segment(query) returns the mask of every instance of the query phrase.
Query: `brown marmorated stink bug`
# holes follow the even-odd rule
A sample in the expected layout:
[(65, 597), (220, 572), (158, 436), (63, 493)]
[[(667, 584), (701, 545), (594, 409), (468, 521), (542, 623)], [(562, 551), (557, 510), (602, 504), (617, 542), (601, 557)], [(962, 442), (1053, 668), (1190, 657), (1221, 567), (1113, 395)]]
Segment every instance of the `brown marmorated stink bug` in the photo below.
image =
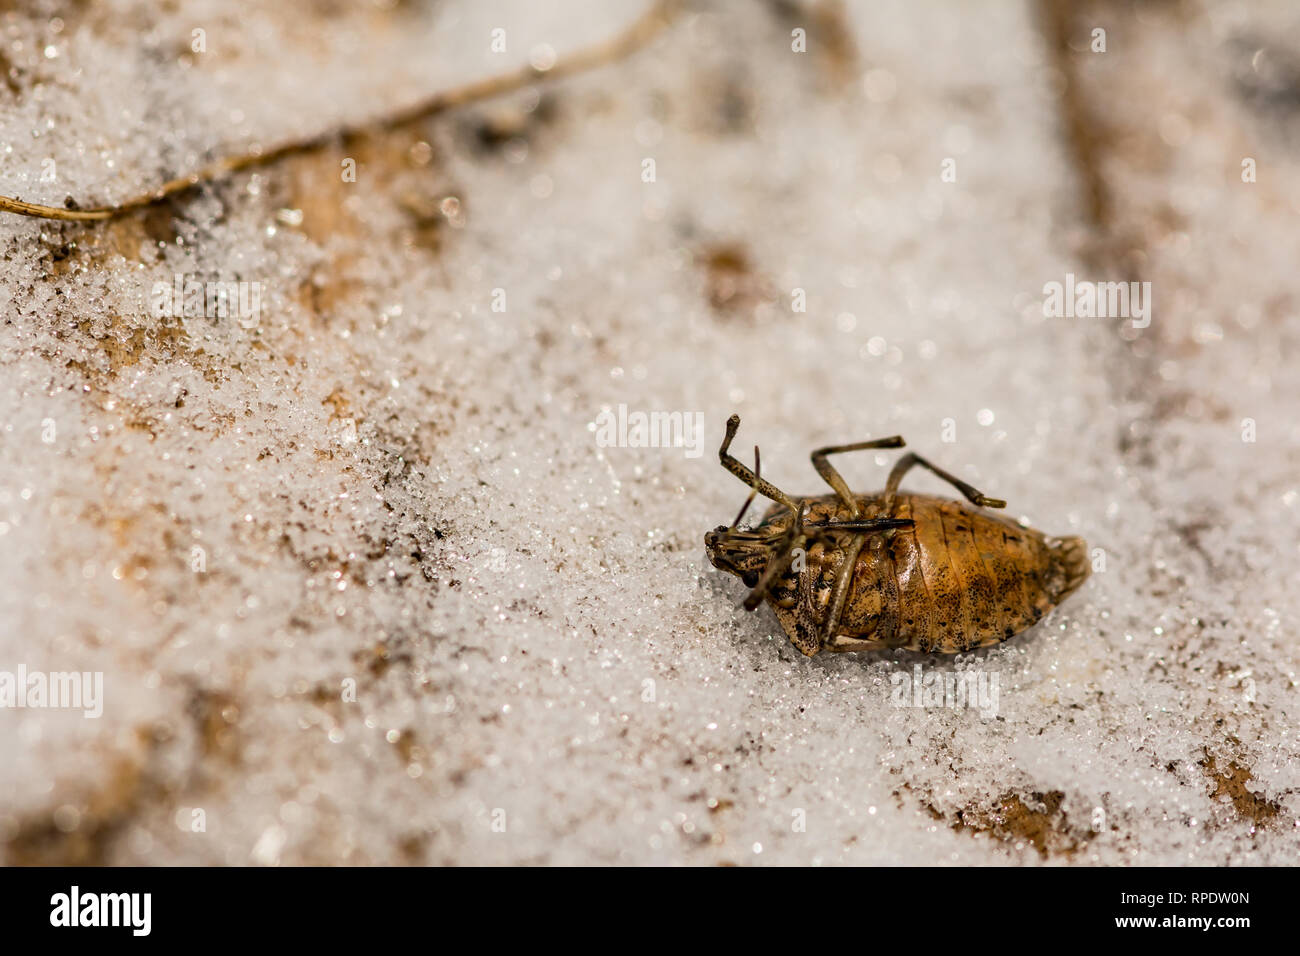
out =
[[(958, 653), (1004, 641), (1033, 625), (1083, 583), (1090, 571), (1084, 539), (1077, 537), (1055, 539), (982, 509), (1005, 507), (1005, 502), (990, 497), (911, 452), (897, 461), (881, 493), (855, 496), (827, 458), (842, 452), (905, 446), (900, 436), (817, 449), (811, 463), (836, 493), (800, 499), (792, 498), (761, 477), (757, 446), (753, 471), (728, 452), (741, 420), (732, 414), (718, 455), (723, 466), (753, 490), (732, 527), (719, 527), (704, 537), (709, 560), (719, 569), (739, 576), (751, 590), (742, 605), (753, 611), (766, 597), (791, 642), (806, 655), (896, 647), (923, 652)], [(957, 488), (972, 505), (939, 497), (899, 492), (900, 481), (913, 465), (920, 465)], [(757, 493), (776, 502), (752, 530), (738, 526)]]

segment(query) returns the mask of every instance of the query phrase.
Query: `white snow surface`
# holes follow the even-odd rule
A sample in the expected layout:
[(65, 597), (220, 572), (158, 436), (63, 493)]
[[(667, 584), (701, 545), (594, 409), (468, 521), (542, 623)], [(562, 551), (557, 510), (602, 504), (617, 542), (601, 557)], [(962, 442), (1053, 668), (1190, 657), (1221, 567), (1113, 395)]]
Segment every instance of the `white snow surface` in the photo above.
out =
[[(1069, 274), (1106, 281), (1083, 253), (1092, 232), (1062, 117), (1062, 85), (1035, 5), (847, 2), (843, 13), (856, 54), (834, 59), (814, 5), (691, 3), (644, 53), (538, 90), (551, 118), (531, 122), (529, 92), (443, 115), (403, 132), (239, 175), (106, 226), (0, 217), (0, 671), (103, 672), (104, 711), (0, 708), (0, 860), (103, 863), (1160, 864), (1294, 863), (1300, 840), (1300, 630), (1296, 233), (1300, 180), (1289, 107), (1244, 97), (1234, 76), (1296, 20), (1281, 1), (1113, 16), (1108, 51), (1080, 67), (1114, 134), (1103, 171), (1153, 297), (1152, 325), (1042, 315), (1043, 286)], [(0, 193), (55, 205), (121, 200), (215, 158), (387, 112), (435, 91), (518, 66), (543, 42), (561, 54), (615, 33), (645, 9), (640, 2), (366, 4), (115, 0), (91, 10), (39, 3), (0, 20), (8, 89), (0, 87)], [(824, 494), (806, 456), (816, 446), (895, 434), (1047, 533), (1085, 535), (1100, 569), (1042, 624), (1000, 646), (950, 658), (893, 652), (803, 658), (766, 610), (738, 610), (744, 587), (705, 560), (703, 533), (731, 519), (746, 493), (714, 455), (731, 412), (740, 413), (739, 457), (761, 444), (764, 475), (794, 494)], [(176, 276), (263, 284), (259, 321), (151, 315), (151, 290)], [(704, 414), (703, 451), (598, 446), (596, 417), (616, 407)], [(998, 680), (998, 711), (897, 705), (891, 678), (917, 667)], [(710, 303), (709, 250), (742, 247), (753, 271), (737, 308)], [(530, 125), (499, 151), (476, 146), (472, 123), (513, 111)], [(893, 453), (839, 459), (855, 490), (880, 488)], [(461, 212), (421, 226), (413, 212), (451, 196)], [(956, 496), (935, 477), (913, 471), (908, 488)], [(792, 53), (790, 31), (807, 22), (809, 52)], [(359, 159), (355, 184), (336, 174), (344, 158)], [(1244, 156), (1258, 160), (1257, 183), (1239, 178)], [(1046, 831), (1036, 842), (1009, 800)]]

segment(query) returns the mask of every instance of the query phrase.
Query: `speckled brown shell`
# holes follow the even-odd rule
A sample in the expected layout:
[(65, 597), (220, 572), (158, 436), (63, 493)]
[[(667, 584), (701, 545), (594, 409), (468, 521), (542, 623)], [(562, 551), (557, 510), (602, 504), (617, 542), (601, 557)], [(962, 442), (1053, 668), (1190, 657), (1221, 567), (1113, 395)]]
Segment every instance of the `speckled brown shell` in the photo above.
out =
[[(792, 642), (806, 654), (899, 647), (922, 652), (957, 653), (1002, 642), (1036, 623), (1088, 577), (1087, 547), (1081, 538), (1053, 539), (979, 507), (931, 496), (899, 493), (889, 514), (884, 509), (884, 495), (859, 496), (863, 518), (891, 516), (913, 520), (914, 528), (869, 535), (859, 554), (836, 634), (823, 645), (822, 638), (836, 574), (854, 538), (852, 532), (833, 532), (834, 545), (818, 542), (809, 547), (801, 570), (790, 572), (770, 590), (767, 599)], [(808, 500), (807, 521), (845, 520), (847, 511), (834, 494)], [(769, 510), (765, 520), (778, 520), (789, 511), (778, 505)]]

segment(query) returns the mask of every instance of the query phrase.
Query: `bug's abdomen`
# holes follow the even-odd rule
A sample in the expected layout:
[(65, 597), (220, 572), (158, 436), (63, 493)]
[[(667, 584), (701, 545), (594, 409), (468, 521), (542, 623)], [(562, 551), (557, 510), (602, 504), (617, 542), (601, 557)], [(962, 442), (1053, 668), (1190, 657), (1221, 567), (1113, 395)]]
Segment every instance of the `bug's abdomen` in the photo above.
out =
[(891, 644), (926, 652), (954, 653), (1003, 641), (1039, 620), (1054, 603), (1044, 583), (1051, 559), (1039, 534), (956, 502), (916, 495), (898, 495), (894, 515), (915, 521), (912, 529), (895, 533), (888, 547), (898, 587), (897, 619)]

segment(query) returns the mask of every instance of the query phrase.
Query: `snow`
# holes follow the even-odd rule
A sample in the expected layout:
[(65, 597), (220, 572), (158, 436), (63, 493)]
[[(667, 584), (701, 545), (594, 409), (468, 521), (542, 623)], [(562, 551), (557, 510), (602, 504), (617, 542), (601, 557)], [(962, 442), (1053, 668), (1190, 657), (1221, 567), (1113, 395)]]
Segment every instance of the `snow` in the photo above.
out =
[[(1111, 15), (1108, 53), (1092, 54), (1078, 22), (1077, 82), (1097, 112), (1114, 222), (1090, 222), (1062, 115), (1063, 77), (1032, 6), (845, 3), (853, 52), (824, 42), (831, 3), (762, 8), (737, 2), (690, 5), (648, 51), (598, 71), (262, 169), (107, 225), (0, 218), (0, 670), (103, 672), (104, 715), (43, 708), (0, 709), (0, 855), (6, 862), (209, 863), (1265, 864), (1294, 861), (1300, 815), (1296, 713), (1298, 578), (1296, 313), (1294, 108), (1250, 96), (1251, 58), (1295, 18), (1284, 3), (1212, 4), (1189, 28), (1171, 12)], [(55, 205), (121, 200), (212, 159), (379, 114), (451, 86), (519, 66), (543, 42), (562, 54), (612, 35), (642, 12), (641, 3), (312, 5), (116, 2), (91, 11), (8, 14), (0, 23), (11, 86), (0, 90), (0, 193)], [(948, 659), (899, 652), (802, 658), (768, 611), (739, 611), (744, 586), (708, 565), (702, 535), (733, 517), (746, 491), (712, 456), (731, 411), (743, 417), (736, 448), (762, 445), (763, 475), (793, 494), (823, 494), (806, 454), (821, 445), (895, 434), (1048, 533), (1085, 535), (1099, 565), (1089, 583), (1039, 626), (1002, 646)], [(1043, 285), (1066, 277), (1152, 282), (1152, 326), (1043, 315)], [(595, 422), (617, 407), (704, 416), (703, 456), (672, 447), (601, 447)], [(260, 282), (257, 321), (151, 314), (155, 283)], [(996, 716), (973, 708), (898, 706), (897, 679), (916, 668), (997, 682)], [(839, 465), (855, 490), (879, 489), (894, 454), (847, 456)], [(502, 149), (484, 145), (480, 124), (517, 130)], [(913, 471), (908, 488), (951, 495), (939, 480)], [(1240, 182), (1241, 157), (1258, 159), (1258, 183)], [(790, 31), (804, 25), (809, 52), (792, 53)]]

